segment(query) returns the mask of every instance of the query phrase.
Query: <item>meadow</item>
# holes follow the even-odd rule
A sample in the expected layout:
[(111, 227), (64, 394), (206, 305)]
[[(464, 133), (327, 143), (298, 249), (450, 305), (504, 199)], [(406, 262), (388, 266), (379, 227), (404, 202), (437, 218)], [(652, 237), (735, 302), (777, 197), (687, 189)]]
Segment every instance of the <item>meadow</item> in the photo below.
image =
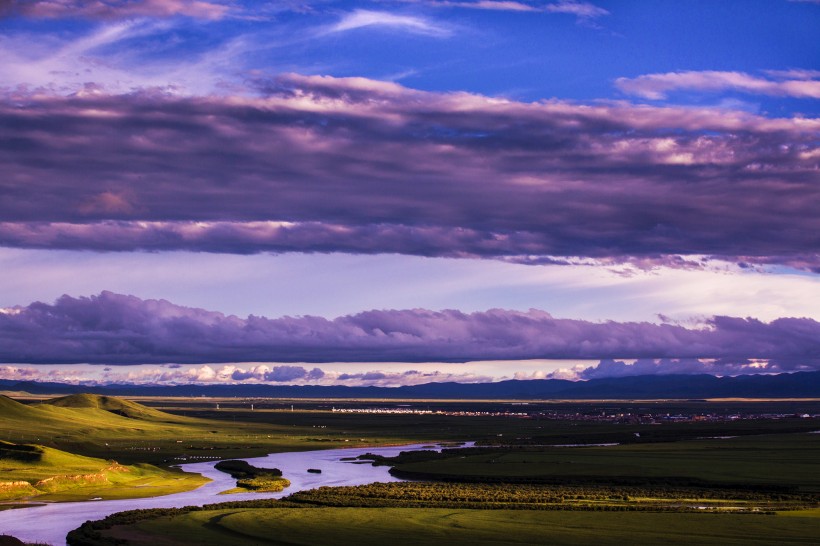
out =
[(820, 433), (783, 433), (694, 440), (569, 448), (548, 448), (533, 446), (512, 446), (446, 450), (442, 453), (430, 452), (413, 452), (391, 459), (377, 458), (378, 464), (390, 464), (394, 475), (411, 479), (512, 483), (609, 483), (641, 485), (648, 484), (767, 489), (787, 491), (820, 492)]
[(177, 544), (221, 545), (228, 544), (240, 546), (256, 544), (311, 546), (353, 544), (364, 546), (435, 544), (503, 545), (644, 544), (739, 544), (815, 544), (820, 521), (820, 510), (770, 515), (755, 514), (580, 511), (542, 511), (522, 509), (408, 508), (367, 508), (295, 506), (279, 501), (269, 501), (268, 506), (260, 508), (224, 507), (218, 505), (200, 510), (165, 511), (161, 514), (122, 514), (107, 521), (88, 524), (69, 534), (69, 544), (76, 546), (96, 546), (122, 544), (163, 546)]
[[(392, 543), (403, 544), (398, 537), (410, 536), (413, 544), (432, 540), (458, 544), (543, 544), (546, 536), (550, 543), (693, 543), (731, 544), (812, 543), (820, 530), (820, 424), (817, 401), (671, 401), (529, 403), (523, 412), (516, 403), (492, 401), (410, 401), (145, 399), (138, 403), (107, 397), (76, 395), (57, 399), (20, 402), (0, 397), (0, 436), (11, 451), (41, 450), (46, 467), (16, 463), (16, 474), (0, 467), (4, 475), (33, 483), (54, 475), (92, 474), (101, 464), (174, 474), (168, 466), (182, 462), (250, 457), (275, 452), (392, 444), (448, 442), (453, 446), (441, 452), (419, 452), (366, 462), (390, 465), (393, 474), (426, 482), (313, 490), (290, 495), (289, 500), (223, 504), (205, 509), (151, 510), (116, 515), (74, 532), (71, 544), (112, 544), (123, 538), (134, 544), (338, 544), (383, 544), (389, 535)], [(146, 488), (109, 479), (107, 495), (145, 494)], [(55, 500), (67, 500), (74, 493), (103, 496), (93, 483), (88, 490), (50, 492)], [(281, 487), (276, 475), (261, 473), (261, 483), (244, 483), (251, 487)], [(553, 447), (561, 444), (618, 443), (607, 447)], [(641, 422), (648, 415), (694, 417)], [(463, 441), (476, 441), (480, 448), (456, 448)], [(0, 459), (7, 466), (13, 457)]]

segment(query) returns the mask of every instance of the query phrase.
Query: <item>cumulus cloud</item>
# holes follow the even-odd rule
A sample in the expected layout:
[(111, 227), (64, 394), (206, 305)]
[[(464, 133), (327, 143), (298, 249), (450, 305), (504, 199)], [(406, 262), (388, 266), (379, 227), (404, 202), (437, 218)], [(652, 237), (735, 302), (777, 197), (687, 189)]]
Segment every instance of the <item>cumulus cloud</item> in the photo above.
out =
[[(330, 319), (308, 316), (271, 319), (251, 316), (244, 319), (203, 310), (178, 306), (163, 300), (147, 300), (105, 292), (83, 299), (64, 296), (53, 304), (35, 303), (0, 314), (0, 361), (12, 363), (95, 363), (118, 364), (154, 363), (392, 361), (398, 362), (449, 361), (550, 358), (739, 359), (774, 359), (781, 368), (820, 367), (820, 322), (804, 318), (782, 318), (766, 323), (751, 318), (713, 317), (700, 329), (668, 324), (596, 322), (555, 318), (542, 311), (521, 312), (497, 310), (467, 314), (457, 311), (372, 311)], [(322, 369), (308, 370), (300, 365), (259, 366), (250, 370), (227, 367), (219, 371), (207, 365), (185, 371), (197, 381), (260, 378), (270, 382), (322, 378)], [(386, 379), (375, 375), (366, 379)]]
[(83, 372), (79, 370), (69, 369), (50, 369), (44, 370), (43, 367), (29, 367), (10, 365), (4, 365), (0, 367), (0, 380), (21, 381), (36, 381), (49, 382), (76, 383), (87, 378)]
[(633, 362), (611, 359), (603, 359), (596, 365), (587, 367), (577, 366), (571, 370), (561, 370), (564, 379), (580, 379), (584, 380), (617, 377), (627, 377), (653, 375), (685, 375), (706, 374), (728, 376), (755, 373), (779, 373), (801, 371), (812, 371), (820, 368), (820, 361), (813, 357), (804, 358), (766, 359), (732, 358), (727, 357), (714, 359), (684, 358), (638, 359)]
[(649, 99), (663, 99), (671, 92), (681, 90), (705, 91), (709, 92), (736, 91), (752, 94), (815, 99), (820, 98), (820, 83), (818, 72), (807, 70), (792, 70), (790, 71), (767, 71), (765, 76), (756, 76), (742, 72), (718, 71), (689, 71), (642, 75), (635, 78), (618, 78), (615, 82), (616, 87), (626, 93), (640, 96)]
[(19, 15), (35, 18), (74, 18), (107, 19), (138, 17), (162, 17), (185, 16), (200, 19), (220, 19), (227, 15), (229, 7), (226, 3), (200, 0), (3, 0), (0, 4), (0, 15)]
[(366, 386), (393, 387), (425, 384), (432, 383), (456, 382), (461, 383), (485, 383), (493, 381), (492, 377), (482, 375), (469, 372), (459, 373), (449, 373), (437, 371), (429, 372), (424, 372), (416, 370), (409, 370), (402, 372), (381, 371), (375, 370), (361, 373), (345, 373), (327, 374), (328, 379), (335, 384)]
[(433, 93), (368, 79), (292, 75), (252, 82), (258, 96), (181, 97), (151, 90), (115, 95), (99, 92), (69, 96), (23, 89), (7, 90), (0, 101), (0, 169), (6, 174), (0, 181), (0, 244), (19, 247), (106, 250), (192, 250), (240, 253), (271, 251), (397, 253), (426, 256), (485, 257), (532, 263), (577, 263), (577, 258), (609, 263), (634, 262), (697, 265), (683, 256), (697, 255), (750, 264), (785, 264), (819, 271), (820, 195), (815, 180), (820, 158), (817, 142), (820, 120), (803, 118), (767, 118), (744, 112), (699, 108), (638, 106), (625, 103), (582, 104), (555, 100), (526, 103), (465, 93)]

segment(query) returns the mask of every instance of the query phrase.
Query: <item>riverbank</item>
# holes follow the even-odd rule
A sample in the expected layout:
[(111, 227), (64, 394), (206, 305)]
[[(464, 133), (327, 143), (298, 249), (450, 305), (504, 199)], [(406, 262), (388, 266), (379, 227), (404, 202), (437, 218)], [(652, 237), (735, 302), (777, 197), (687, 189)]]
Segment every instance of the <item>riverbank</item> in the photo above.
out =
[[(229, 475), (213, 468), (217, 461), (181, 464), (182, 471), (200, 474), (211, 481), (196, 490), (166, 496), (140, 499), (80, 502), (51, 503), (29, 508), (0, 511), (0, 532), (18, 537), (23, 541), (45, 543), (55, 546), (64, 546), (66, 534), (88, 520), (97, 520), (118, 512), (137, 509), (162, 508), (173, 508), (191, 505), (197, 506), (225, 501), (225, 496), (218, 494), (235, 486), (235, 480)], [(262, 457), (242, 459), (255, 466), (279, 468), (292, 484), (283, 491), (274, 493), (237, 493), (230, 496), (230, 501), (240, 501), (282, 497), (294, 492), (325, 486), (362, 485), (377, 482), (402, 481), (390, 475), (387, 467), (378, 467), (343, 460), (369, 452), (386, 456), (396, 456), (402, 451), (425, 449), (430, 449), (430, 443), (387, 447), (364, 447), (278, 453)], [(308, 473), (309, 468), (322, 469), (322, 473)]]

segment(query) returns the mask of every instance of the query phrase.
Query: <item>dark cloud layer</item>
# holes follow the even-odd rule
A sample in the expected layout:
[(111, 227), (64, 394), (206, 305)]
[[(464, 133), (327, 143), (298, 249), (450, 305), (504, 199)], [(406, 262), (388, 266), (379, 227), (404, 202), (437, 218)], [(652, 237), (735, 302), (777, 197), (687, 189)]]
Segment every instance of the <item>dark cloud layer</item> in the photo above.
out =
[(541, 263), (576, 257), (614, 262), (641, 261), (680, 264), (679, 256), (704, 255), (745, 263), (773, 263), (820, 270), (820, 189), (818, 185), (820, 120), (775, 119), (719, 109), (638, 106), (625, 103), (580, 104), (558, 101), (523, 103), (462, 93), (429, 93), (368, 79), (292, 76), (252, 82), (256, 97), (178, 97), (155, 90), (113, 96), (94, 86), (70, 98), (38, 90), (6, 90), (0, 104), (0, 244), (7, 246), (107, 250), (192, 250), (249, 254), (264, 251), (398, 253), (427, 256), (486, 257)]
[[(619, 358), (668, 359), (716, 358), (720, 367), (743, 366), (749, 358), (772, 359), (780, 371), (820, 368), (820, 322), (804, 318), (782, 318), (766, 323), (750, 318), (714, 317), (700, 330), (670, 324), (595, 322), (554, 318), (542, 311), (521, 312), (498, 310), (468, 314), (457, 311), (404, 310), (371, 311), (329, 320), (311, 316), (271, 319), (252, 316), (245, 319), (202, 310), (177, 306), (163, 300), (147, 300), (105, 292), (91, 298), (62, 297), (53, 304), (37, 303), (0, 312), (0, 361), (20, 363), (89, 363), (130, 364), (139, 363), (391, 361), (453, 361), (552, 358), (614, 359)], [(265, 370), (265, 380), (321, 379), (322, 370), (287, 365)], [(629, 368), (617, 363), (602, 364), (601, 373), (612, 375), (658, 364), (648, 361)], [(693, 361), (682, 360), (675, 364), (680, 371)]]

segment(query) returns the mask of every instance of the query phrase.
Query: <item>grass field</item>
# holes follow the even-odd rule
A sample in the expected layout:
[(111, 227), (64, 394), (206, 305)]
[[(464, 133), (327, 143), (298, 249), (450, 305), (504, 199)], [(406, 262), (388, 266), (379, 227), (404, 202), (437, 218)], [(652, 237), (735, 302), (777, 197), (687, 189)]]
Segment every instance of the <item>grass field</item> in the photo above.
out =
[[(147, 463), (158, 465), (197, 461), (259, 456), (274, 452), (306, 450), (359, 445), (375, 445), (397, 442), (395, 437), (368, 437), (337, 430), (317, 430), (311, 426), (277, 422), (277, 418), (247, 422), (242, 419), (244, 412), (230, 411), (217, 413), (216, 418), (203, 418), (172, 414), (121, 399), (91, 395), (74, 395), (29, 405), (24, 404), (0, 395), (0, 440), (21, 444), (38, 444), (68, 452), (117, 461), (124, 464)], [(408, 442), (404, 437), (397, 441)]]
[(498, 545), (661, 544), (769, 545), (774, 544), (816, 544), (820, 523), (816, 511), (786, 516), (774, 515), (627, 513), (593, 512), (545, 512), (526, 510), (494, 510), (395, 508), (294, 508), (226, 509), (192, 512), (174, 517), (161, 517), (113, 527), (100, 533), (98, 545), (106, 538), (127, 539), (129, 544), (158, 546), (184, 544), (245, 546), (254, 544), (322, 546), (355, 544), (359, 546), (438, 544), (481, 546)]
[[(820, 430), (820, 419), (744, 420), (729, 422), (668, 423), (652, 426), (563, 419), (528, 419), (488, 415), (464, 416), (460, 415), (368, 414), (332, 412), (333, 408), (396, 406), (402, 401), (341, 401), (157, 399), (142, 400), (152, 408), (118, 399), (87, 395), (77, 395), (24, 405), (0, 395), (0, 439), (17, 443), (36, 443), (74, 453), (131, 463), (172, 464), (187, 461), (226, 459), (259, 456), (274, 452), (456, 440), (471, 440), (489, 444), (553, 444), (619, 442), (636, 443), (636, 433), (641, 434), (641, 442), (660, 442), (705, 436), (746, 435)], [(709, 411), (734, 412), (763, 411), (820, 412), (820, 403), (800, 401), (745, 403), (733, 401), (712, 404), (703, 402), (577, 403), (545, 403), (538, 407), (546, 411), (557, 408), (570, 412), (599, 413), (654, 411), (685, 412)], [(503, 411), (514, 407), (508, 402), (412, 402), (413, 407), (458, 411), (476, 409), (486, 412)]]
[[(790, 488), (811, 492), (820, 492), (820, 434), (773, 434), (732, 438), (598, 447), (564, 448), (522, 448), (452, 451), (450, 456), (431, 455), (434, 460), (396, 464), (396, 475), (412, 478), (493, 481), (577, 481), (589, 478), (599, 478), (638, 483), (688, 482), (718, 485)], [(420, 455), (416, 453), (410, 459), (418, 459)]]
[(76, 501), (96, 498), (111, 499), (144, 497), (164, 495), (189, 490), (200, 486), (208, 481), (199, 475), (158, 468), (152, 465), (144, 464), (124, 466), (111, 461), (71, 454), (47, 447), (34, 445), (19, 445), (0, 441), (0, 501), (34, 499), (40, 501)]
[[(651, 425), (629, 422), (606, 422), (594, 416), (647, 411), (643, 403), (567, 403), (562, 412), (578, 411), (579, 418), (520, 418), (504, 413), (507, 402), (435, 402), (448, 410), (442, 414), (346, 413), (331, 411), (337, 405), (347, 408), (385, 404), (379, 401), (269, 401), (223, 400), (218, 410), (214, 401), (194, 399), (149, 401), (152, 407), (113, 398), (79, 395), (24, 404), (0, 396), (0, 438), (13, 442), (45, 444), (42, 460), (52, 459), (50, 471), (30, 462), (0, 471), (34, 484), (59, 469), (61, 475), (90, 475), (112, 469), (106, 496), (134, 496), (134, 489), (160, 491), (164, 480), (178, 478), (144, 463), (173, 464), (200, 460), (242, 458), (273, 452), (419, 442), (477, 440), (485, 446), (481, 452), (455, 452), (425, 460), (396, 460), (394, 470), (410, 475), (479, 482), (553, 483), (566, 489), (533, 497), (552, 495), (552, 500), (531, 500), (521, 485), (492, 491), (494, 505), (464, 489), (452, 489), (458, 499), (432, 502), (420, 485), (413, 505), (404, 494), (391, 499), (335, 493), (323, 500), (315, 493), (267, 508), (240, 505), (124, 520), (84, 544), (103, 544), (106, 538), (126, 538), (134, 544), (409, 544), (440, 542), (451, 544), (766, 544), (815, 543), (820, 530), (817, 496), (820, 492), (820, 438), (818, 419), (789, 417), (791, 409), (816, 413), (817, 402), (719, 402), (669, 402), (669, 413), (694, 411), (787, 413), (777, 418), (667, 422)], [(103, 496), (95, 483), (46, 493), (54, 500)], [(617, 442), (623, 445), (607, 447), (561, 448), (547, 445)], [(132, 465), (129, 481), (117, 481), (121, 471), (110, 460)], [(793, 512), (762, 515), (783, 507), (796, 508)], [(650, 411), (660, 413), (664, 407), (659, 401)], [(482, 411), (460, 414), (471, 406)], [(514, 499), (499, 502), (508, 492)]]

